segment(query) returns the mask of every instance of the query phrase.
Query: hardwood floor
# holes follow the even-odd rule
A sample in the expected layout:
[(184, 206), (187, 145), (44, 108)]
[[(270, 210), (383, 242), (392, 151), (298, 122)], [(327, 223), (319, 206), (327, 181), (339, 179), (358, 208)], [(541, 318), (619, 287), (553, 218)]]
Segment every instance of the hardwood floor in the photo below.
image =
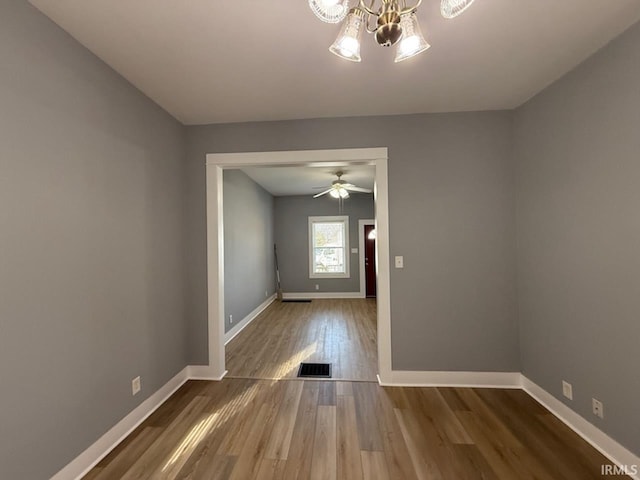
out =
[[(229, 376), (220, 382), (189, 381), (84, 477), (88, 480), (198, 479), (267, 480), (274, 479), (347, 480), (585, 480), (601, 478), (601, 467), (611, 463), (522, 390), (497, 389), (380, 387), (375, 381), (376, 365), (375, 300), (315, 300), (311, 303), (274, 303), (226, 347)], [(333, 381), (302, 380), (295, 378), (299, 361), (327, 361), (333, 363)]]
[(226, 346), (226, 366), (230, 376), (269, 379), (296, 378), (299, 362), (331, 362), (333, 379), (376, 381), (377, 368), (376, 319), (376, 299), (315, 299), (310, 303), (285, 303), (275, 302), (271, 305)]
[(289, 380), (279, 381), (235, 378), (217, 382), (191, 381), (186, 384), (84, 478), (89, 480), (104, 479), (343, 479), (526, 480), (584, 480), (600, 478), (601, 466), (609, 462), (525, 393), (519, 390), (448, 388), (384, 388), (373, 382), (342, 382)]

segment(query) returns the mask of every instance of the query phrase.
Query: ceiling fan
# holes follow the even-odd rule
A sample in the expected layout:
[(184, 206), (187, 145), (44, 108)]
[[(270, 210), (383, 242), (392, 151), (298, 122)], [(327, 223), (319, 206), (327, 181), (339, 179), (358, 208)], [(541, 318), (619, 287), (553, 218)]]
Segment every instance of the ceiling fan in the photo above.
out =
[[(329, 194), (334, 198), (349, 198), (349, 192), (368, 193), (372, 193), (372, 190), (356, 186), (341, 179), (344, 172), (338, 170), (335, 174), (338, 178), (332, 182), (331, 186), (325, 190), (313, 196), (313, 198), (317, 198), (327, 194)], [(321, 189), (325, 187), (317, 187)]]

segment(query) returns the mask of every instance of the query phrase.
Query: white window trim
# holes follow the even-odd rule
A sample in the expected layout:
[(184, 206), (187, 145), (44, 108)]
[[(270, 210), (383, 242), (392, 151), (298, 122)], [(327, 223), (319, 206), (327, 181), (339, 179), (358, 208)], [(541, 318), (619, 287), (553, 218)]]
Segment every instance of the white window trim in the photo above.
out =
[[(349, 217), (345, 215), (346, 216), (308, 216), (308, 223), (309, 249), (309, 278), (324, 278), (328, 279), (333, 278), (350, 278), (350, 258), (349, 235)], [(314, 255), (313, 232), (313, 223), (336, 223), (338, 222), (344, 223), (344, 245), (345, 273), (339, 273), (334, 272), (326, 273), (314, 273)]]

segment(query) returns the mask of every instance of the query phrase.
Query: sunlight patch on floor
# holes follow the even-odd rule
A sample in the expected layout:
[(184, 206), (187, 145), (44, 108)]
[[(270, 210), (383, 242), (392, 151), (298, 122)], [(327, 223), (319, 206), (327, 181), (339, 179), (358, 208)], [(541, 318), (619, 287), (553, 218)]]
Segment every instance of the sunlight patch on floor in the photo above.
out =
[(302, 350), (294, 354), (285, 361), (281, 362), (277, 367), (273, 378), (280, 379), (285, 378), (293, 371), (298, 368), (300, 363), (312, 356), (317, 350), (317, 342), (314, 342)]
[(163, 467), (161, 472), (164, 472), (178, 461), (181, 457), (188, 458), (199, 444), (209, 433), (214, 427), (219, 416), (219, 413), (213, 413), (200, 421), (199, 423), (195, 425), (173, 452), (169, 459)]
[(169, 458), (162, 468), (163, 478), (173, 478), (178, 472), (184, 463), (194, 452), (201, 442), (206, 441), (209, 436), (218, 429), (223, 427), (233, 418), (235, 414), (241, 411), (251, 403), (260, 389), (270, 388), (277, 382), (273, 381), (271, 382), (257, 382), (241, 392), (239, 392), (216, 409), (216, 411), (204, 417), (194, 425), (184, 437), (176, 448), (172, 452)]

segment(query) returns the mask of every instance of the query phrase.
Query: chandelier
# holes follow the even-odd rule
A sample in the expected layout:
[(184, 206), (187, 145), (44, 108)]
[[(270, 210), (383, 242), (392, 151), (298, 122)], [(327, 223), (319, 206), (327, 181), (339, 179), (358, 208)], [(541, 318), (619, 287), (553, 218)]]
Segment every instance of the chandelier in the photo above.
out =
[[(425, 39), (418, 23), (416, 12), (423, 0), (417, 0), (416, 4), (408, 7), (405, 0), (370, 0), (369, 5), (363, 0), (358, 0), (357, 6), (349, 8), (349, 0), (309, 0), (310, 7), (314, 14), (323, 21), (329, 23), (337, 23), (344, 21), (338, 37), (329, 49), (334, 54), (349, 61), (360, 62), (360, 40), (363, 30), (375, 35), (376, 42), (380, 45), (388, 47), (397, 44), (395, 62), (403, 61), (427, 50), (430, 46)], [(474, 0), (441, 0), (441, 13), (444, 18), (453, 18), (460, 14), (470, 6)], [(375, 19), (375, 26), (369, 25)]]

